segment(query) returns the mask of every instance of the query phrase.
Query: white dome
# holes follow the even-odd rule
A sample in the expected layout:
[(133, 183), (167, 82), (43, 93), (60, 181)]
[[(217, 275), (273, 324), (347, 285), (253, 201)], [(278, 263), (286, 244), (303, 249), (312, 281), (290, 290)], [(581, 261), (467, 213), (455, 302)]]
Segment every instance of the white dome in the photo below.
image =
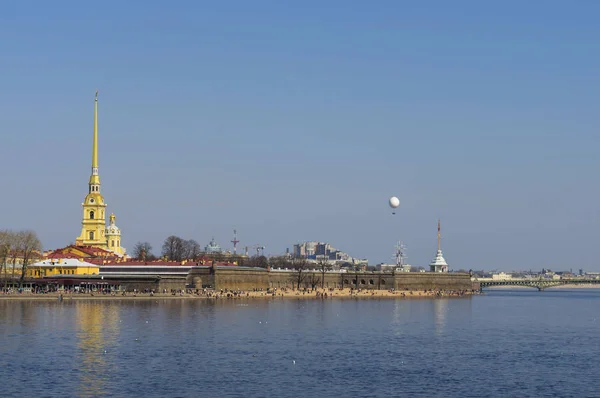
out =
[(116, 225), (112, 225), (106, 228), (106, 234), (109, 235), (120, 235), (120, 230)]
[(435, 259), (429, 264), (432, 266), (448, 266), (445, 259), (444, 258), (441, 250), (438, 250)]

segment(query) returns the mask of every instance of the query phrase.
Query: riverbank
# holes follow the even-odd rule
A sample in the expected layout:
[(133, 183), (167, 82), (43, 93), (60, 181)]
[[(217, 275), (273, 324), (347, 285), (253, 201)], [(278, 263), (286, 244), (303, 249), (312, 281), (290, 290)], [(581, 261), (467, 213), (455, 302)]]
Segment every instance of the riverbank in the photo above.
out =
[(106, 294), (96, 292), (92, 293), (60, 293), (56, 292), (48, 293), (18, 293), (0, 294), (0, 300), (49, 300), (56, 301), (62, 296), (62, 300), (135, 300), (177, 299), (196, 300), (201, 299), (210, 300), (233, 299), (266, 299), (281, 298), (314, 299), (361, 298), (379, 298), (402, 299), (436, 297), (458, 297), (479, 294), (475, 291), (446, 291), (438, 290), (416, 291), (400, 291), (333, 289), (316, 289), (304, 291), (291, 290), (271, 291), (214, 291), (186, 292), (153, 294), (149, 293), (135, 293), (127, 292), (124, 296), (122, 293)]

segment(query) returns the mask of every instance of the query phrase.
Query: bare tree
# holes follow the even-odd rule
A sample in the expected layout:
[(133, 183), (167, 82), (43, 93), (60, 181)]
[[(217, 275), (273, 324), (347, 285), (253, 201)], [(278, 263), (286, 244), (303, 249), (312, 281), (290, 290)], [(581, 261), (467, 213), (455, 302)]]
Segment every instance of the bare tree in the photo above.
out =
[(251, 257), (248, 261), (248, 266), (253, 267), (266, 268), (269, 266), (269, 262), (265, 256), (256, 256), (256, 255)]
[(288, 268), (290, 265), (290, 260), (285, 256), (273, 256), (268, 259), (269, 265), (272, 268)]
[(306, 259), (302, 257), (292, 257), (289, 262), (290, 266), (294, 271), (292, 275), (292, 280), (297, 287), (297, 289), (300, 289), (300, 285), (306, 280), (307, 276), (308, 263)]
[(185, 241), (185, 245), (186, 251), (185, 258), (190, 259), (196, 260), (201, 255), (202, 251), (202, 249), (199, 243), (193, 239), (192, 239)]
[(208, 255), (212, 260), (216, 262), (220, 262), (224, 261), (225, 257), (222, 252), (213, 252)]
[(325, 276), (326, 272), (332, 268), (332, 267), (328, 260), (323, 258), (320, 258), (317, 263), (317, 267), (321, 273), (321, 286), (322, 290), (324, 288), (324, 284)]
[(148, 242), (138, 242), (134, 247), (132, 252), (135, 259), (142, 261), (151, 261), (156, 258), (152, 253), (152, 245)]
[(28, 265), (36, 259), (39, 258), (40, 253), (42, 249), (41, 241), (39, 239), (35, 231), (28, 230), (26, 231), (22, 231), (18, 233), (20, 236), (19, 240), (21, 244), (22, 256), (22, 262), (20, 280), (19, 284), (22, 288), (23, 283), (27, 270)]
[(166, 257), (169, 261), (182, 261), (186, 254), (187, 250), (185, 240), (179, 237), (173, 235), (166, 238), (163, 244), (162, 249), (162, 256)]
[(17, 263), (20, 258), (23, 251), (24, 241), (24, 235), (22, 231), (12, 233), (11, 239), (10, 260), (12, 270), (11, 278), (14, 282), (16, 275)]
[(318, 285), (322, 283), (322, 280), (318, 273), (312, 272), (308, 272), (307, 275), (308, 279), (312, 289), (315, 289)]
[(271, 256), (273, 257), (269, 257), (269, 266), (272, 268), (287, 268), (291, 265), (287, 257), (283, 256)]
[(11, 231), (5, 230), (0, 232), (0, 277), (4, 276), (4, 286), (6, 289), (7, 281), (7, 263), (9, 259), (14, 233)]

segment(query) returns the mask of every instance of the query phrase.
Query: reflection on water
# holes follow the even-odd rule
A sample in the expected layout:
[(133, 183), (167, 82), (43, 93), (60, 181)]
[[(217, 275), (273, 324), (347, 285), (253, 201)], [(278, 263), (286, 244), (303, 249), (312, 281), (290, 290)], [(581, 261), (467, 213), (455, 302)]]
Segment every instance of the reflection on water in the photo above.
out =
[(407, 318), (410, 318), (410, 307), (405, 300), (394, 300), (393, 305), (393, 310), (391, 320), (391, 324), (393, 328), (395, 337), (401, 337), (403, 334), (403, 332), (406, 328), (405, 323), (406, 325)]
[(446, 320), (448, 307), (448, 303), (449, 299), (444, 298), (441, 298), (433, 300), (434, 315), (435, 321), (435, 329), (437, 335), (442, 335), (446, 324)]
[(105, 384), (108, 371), (105, 359), (109, 349), (112, 351), (119, 333), (119, 306), (109, 303), (79, 301), (74, 303), (75, 308), (77, 345), (79, 349), (77, 353), (76, 360), (80, 367), (79, 393), (88, 396), (99, 396), (105, 391)]
[(599, 292), (495, 293), (469, 298), (330, 300), (179, 300), (43, 301), (0, 301), (0, 366), (1, 396), (91, 396), (264, 397), (333, 396), (354, 397), (405, 396), (416, 397), (463, 396), (600, 396), (594, 380), (599, 365), (598, 350), (600, 291)]

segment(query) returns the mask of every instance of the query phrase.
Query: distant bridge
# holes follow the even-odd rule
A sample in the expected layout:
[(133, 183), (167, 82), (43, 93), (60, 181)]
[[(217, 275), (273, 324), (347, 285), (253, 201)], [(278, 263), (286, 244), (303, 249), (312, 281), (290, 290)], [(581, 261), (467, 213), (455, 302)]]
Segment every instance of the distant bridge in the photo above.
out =
[(506, 286), (522, 286), (536, 288), (540, 291), (542, 291), (547, 288), (555, 287), (561, 285), (580, 285), (593, 284), (595, 285), (600, 284), (600, 279), (586, 280), (575, 279), (557, 280), (535, 279), (520, 279), (498, 280), (485, 280), (477, 279), (473, 281), (480, 283), (480, 291), (487, 287)]

